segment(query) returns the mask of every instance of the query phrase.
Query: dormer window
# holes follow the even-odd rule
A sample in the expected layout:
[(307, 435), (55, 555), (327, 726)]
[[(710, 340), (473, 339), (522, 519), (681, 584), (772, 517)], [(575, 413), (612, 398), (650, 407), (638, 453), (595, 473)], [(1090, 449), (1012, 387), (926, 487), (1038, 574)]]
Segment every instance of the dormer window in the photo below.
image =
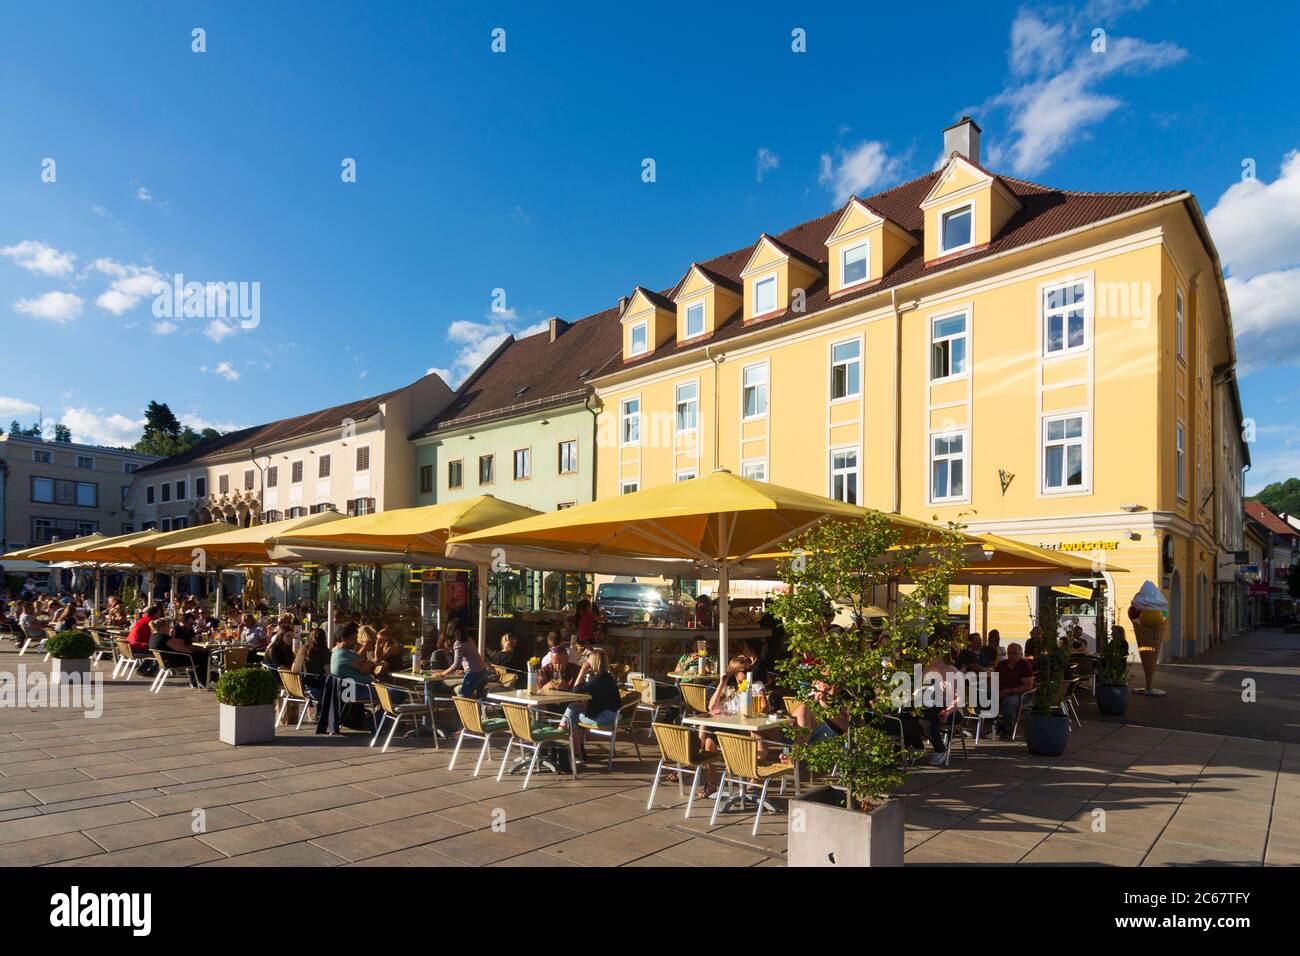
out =
[(762, 315), (777, 310), (777, 276), (773, 274), (757, 280), (754, 286), (754, 316)]
[(861, 242), (842, 251), (842, 284), (846, 287), (865, 281), (868, 276), (868, 265), (869, 251), (867, 242)]
[(973, 207), (968, 205), (943, 214), (941, 218), (941, 254), (947, 254), (969, 246), (973, 244)]
[(648, 326), (646, 322), (642, 322), (632, 326), (631, 333), (630, 354), (634, 356), (644, 354), (648, 349)]
[(687, 306), (685, 321), (685, 338), (691, 338), (701, 335), (705, 332), (706, 309), (704, 301), (700, 301)]

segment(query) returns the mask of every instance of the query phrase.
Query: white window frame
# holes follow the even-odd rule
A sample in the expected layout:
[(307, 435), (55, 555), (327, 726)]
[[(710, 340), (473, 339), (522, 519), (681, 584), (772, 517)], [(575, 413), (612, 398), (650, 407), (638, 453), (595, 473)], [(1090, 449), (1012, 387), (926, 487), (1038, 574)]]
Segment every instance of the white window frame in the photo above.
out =
[[(829, 402), (833, 405), (843, 403), (857, 401), (861, 396), (863, 384), (863, 343), (862, 336), (831, 342), (829, 346), (829, 357), (830, 363), (828, 389)], [(841, 365), (848, 366), (854, 364), (858, 365), (857, 387), (855, 391), (846, 391), (845, 395), (836, 397), (834, 393), (836, 368)], [(857, 355), (852, 359), (837, 361), (835, 357), (835, 349), (846, 345), (853, 345), (857, 347)], [(846, 370), (845, 381), (848, 388), (849, 375)]]
[[(629, 397), (620, 401), (619, 430), (619, 441), (620, 447), (638, 447), (641, 443), (642, 425), (642, 416), (640, 395)], [(627, 422), (633, 416), (636, 421), (636, 433), (635, 438), (629, 440)], [(627, 408), (632, 403), (636, 403), (636, 411), (630, 415)]]
[(188, 478), (180, 478), (173, 480), (173, 486), (174, 500), (178, 502), (188, 500), (189, 483)]
[[(741, 466), (741, 476), (753, 480), (768, 481), (768, 463), (766, 458), (759, 458), (742, 461)], [(761, 471), (761, 475), (753, 474), (757, 471)]]
[[(1092, 441), (1090, 413), (1084, 409), (1041, 414), (1040, 420), (1038, 446), (1039, 494), (1050, 497), (1091, 494), (1091, 445)], [(1081, 448), (1082, 459), (1081, 466), (1082, 484), (1078, 486), (1063, 485), (1055, 487), (1048, 486), (1046, 459), (1048, 446), (1047, 431), (1049, 423), (1078, 417), (1081, 421), (1081, 436), (1077, 440)], [(1061, 444), (1067, 447), (1076, 439), (1063, 439), (1049, 444)], [(1068, 451), (1064, 460), (1068, 466)]]
[[(207, 497), (208, 482), (207, 477), (202, 475), (194, 477), (194, 496), (196, 500)], [(199, 481), (203, 483), (203, 488), (201, 494), (198, 485)]]
[[(835, 481), (837, 476), (851, 473), (855, 476), (854, 481), (854, 499), (851, 503), (860, 505), (862, 501), (862, 454), (861, 447), (857, 445), (848, 445), (829, 448), (828, 453), (828, 487), (827, 496), (833, 499), (847, 502), (847, 499), (835, 499)], [(854, 464), (851, 470), (846, 468), (837, 469), (835, 465), (835, 455), (851, 452), (855, 455)]]
[[(770, 384), (770, 361), (764, 361), (742, 366), (740, 377), (740, 402), (741, 420), (745, 422), (762, 420), (768, 417), (771, 399)], [(762, 411), (751, 415), (746, 413), (745, 393), (747, 388), (746, 381), (746, 375), (751, 369), (763, 368), (764, 376), (761, 385), (764, 398)]]
[(151, 484), (145, 486), (145, 505), (151, 506), (157, 503), (157, 496), (156, 485)]
[[(512, 454), (512, 480), (517, 481), (531, 480), (531, 446), (513, 449)], [(522, 454), (523, 474), (520, 474), (519, 466)]]
[(1185, 366), (1186, 362), (1186, 334), (1185, 311), (1185, 297), (1182, 288), (1175, 286), (1175, 328), (1176, 356)]
[[(1091, 348), (1092, 340), (1093, 310), (1094, 305), (1093, 284), (1090, 278), (1077, 277), (1042, 285), (1039, 288), (1039, 333), (1041, 337), (1040, 353), (1044, 361), (1054, 360), (1067, 356), (1085, 353)], [(1063, 326), (1063, 348), (1049, 352), (1050, 333), (1048, 325), (1051, 314), (1060, 311), (1065, 322), (1065, 314), (1074, 309), (1074, 305), (1063, 307), (1058, 310), (1049, 310), (1047, 304), (1049, 294), (1053, 291), (1076, 285), (1083, 285), (1084, 297), (1082, 302), (1083, 320), (1083, 344), (1071, 348), (1068, 344), (1068, 325)]]
[[(945, 504), (966, 502), (970, 500), (970, 438), (968, 429), (949, 429), (933, 430), (928, 438), (927, 501), (931, 504)], [(959, 460), (962, 465), (962, 493), (958, 495), (936, 496), (934, 492), (934, 469), (936, 462), (941, 460), (950, 462)], [(935, 453), (935, 440), (940, 439), (949, 439), (960, 436), (962, 443), (962, 451), (956, 455), (948, 453), (938, 457)], [(950, 463), (948, 486), (950, 492), (952, 487)]]
[(127, 474), (134, 474), (140, 467), (139, 463), (133, 462), (123, 462), (123, 472)]
[[(930, 318), (930, 347), (928, 351), (928, 376), (930, 384), (936, 384), (965, 379), (969, 376), (971, 361), (971, 310), (967, 308), (933, 315)], [(964, 366), (962, 372), (952, 373), (952, 350), (950, 345), (948, 353), (948, 364), (949, 374), (939, 377), (934, 377), (934, 352), (936, 344), (953, 341), (959, 338), (965, 341), (964, 356)], [(950, 334), (935, 337), (937, 323), (958, 317), (963, 317), (963, 331), (959, 334)]]
[(172, 522), (170, 517), (161, 517), (159, 525), (159, 530), (162, 532), (168, 532), (172, 530), (171, 526)]
[[(943, 256), (975, 246), (976, 224), (976, 214), (974, 200), (946, 209), (938, 214), (938, 237), (939, 255)], [(970, 222), (969, 240), (965, 243), (949, 247), (944, 244), (945, 232), (944, 228), (946, 220), (963, 212), (969, 213)]]
[[(94, 470), (96, 467), (96, 460), (94, 456), (82, 455), (76, 455), (74, 464), (78, 469), (87, 470)], [(80, 464), (83, 460), (90, 464), (85, 465)]]
[(1176, 478), (1176, 493), (1179, 501), (1188, 502), (1186, 482), (1186, 430), (1183, 422), (1175, 422), (1175, 456)]
[[(297, 460), (290, 463), (290, 485), (299, 484), (303, 484), (305, 477), (305, 469), (304, 460)], [(298, 477), (294, 478), (296, 472)]]
[[(567, 475), (576, 474), (579, 470), (579, 449), (577, 439), (567, 439), (557, 442), (557, 473), (561, 475)], [(573, 449), (573, 468), (565, 470), (564, 466), (565, 454), (564, 449), (566, 445), (571, 445)]]
[[(867, 282), (871, 279), (870, 242), (869, 238), (853, 244), (841, 250), (840, 257), (840, 272), (841, 289), (847, 289)], [(851, 281), (847, 280), (847, 268), (849, 254), (862, 249), (865, 268), (863, 278)]]
[(34, 463), (53, 464), (53, 453), (48, 449), (40, 449), (34, 448), (32, 451), (32, 459)]
[[(694, 338), (704, 334), (707, 329), (707, 303), (701, 299), (685, 305), (683, 324), (683, 339)], [(693, 332), (691, 328), (691, 312), (699, 308), (699, 330)]]
[[(677, 383), (674, 389), (674, 413), (673, 422), (675, 435), (691, 435), (697, 433), (699, 428), (699, 383), (697, 379), (692, 381)], [(686, 428), (680, 427), (680, 410), (684, 404), (693, 406), (693, 416), (694, 424)], [(694, 397), (684, 401), (681, 396), (681, 391), (684, 387), (694, 389), (695, 393)]]
[(370, 446), (366, 444), (357, 447), (354, 454), (354, 466), (355, 466), (360, 455), (364, 452), (366, 457), (364, 467), (354, 467), (354, 472), (355, 473), (369, 472), (371, 470), (372, 460), (370, 453)]
[(635, 493), (639, 488), (640, 483), (638, 479), (629, 479), (620, 482), (620, 495)]
[[(779, 297), (779, 280), (778, 275), (775, 271), (756, 278), (753, 285), (753, 306), (754, 310), (753, 317), (758, 317), (779, 311), (780, 306)], [(766, 309), (759, 309), (759, 287), (770, 281), (772, 283), (773, 293), (773, 305)]]
[[(648, 321), (642, 321), (632, 325), (629, 334), (629, 356), (638, 356), (649, 352)], [(641, 348), (637, 349), (637, 337), (639, 329), (643, 338), (643, 342)]]

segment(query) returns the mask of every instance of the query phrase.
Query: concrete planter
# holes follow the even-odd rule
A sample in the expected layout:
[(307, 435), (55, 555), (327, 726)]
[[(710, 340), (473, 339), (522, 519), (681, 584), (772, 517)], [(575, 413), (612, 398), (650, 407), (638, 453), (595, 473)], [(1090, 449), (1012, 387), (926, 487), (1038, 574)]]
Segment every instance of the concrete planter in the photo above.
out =
[(1029, 716), (1025, 737), (1028, 748), (1032, 754), (1047, 756), (1058, 756), (1064, 752), (1069, 738), (1069, 718), (1061, 714), (1042, 714), (1034, 713)]
[(1098, 682), (1095, 689), (1095, 698), (1100, 714), (1118, 716), (1126, 713), (1129, 690), (1127, 684), (1119, 685), (1112, 685)]
[(232, 745), (244, 745), (270, 741), (275, 739), (275, 705), (235, 706), (220, 703), (220, 731), (219, 738), (222, 742)]
[(78, 675), (78, 679), (84, 684), (89, 680), (91, 669), (91, 662), (89, 658), (64, 659), (56, 658), (51, 658), (51, 683), (56, 685), (62, 683), (68, 682), (73, 675)]
[(867, 814), (842, 807), (843, 791), (830, 787), (820, 787), (791, 800), (789, 806), (791, 826), (788, 838), (788, 865), (810, 867), (882, 867), (903, 865), (904, 845), (904, 802), (902, 797), (893, 797)]

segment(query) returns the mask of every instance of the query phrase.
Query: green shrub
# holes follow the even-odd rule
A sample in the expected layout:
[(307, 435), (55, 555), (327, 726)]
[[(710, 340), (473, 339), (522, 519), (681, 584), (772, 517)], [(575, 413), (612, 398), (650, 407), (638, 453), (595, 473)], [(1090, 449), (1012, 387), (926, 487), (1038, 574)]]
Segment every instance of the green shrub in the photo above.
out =
[(1106, 685), (1119, 686), (1127, 684), (1128, 674), (1128, 642), (1124, 637), (1113, 636), (1105, 641), (1100, 648), (1097, 665), (1097, 677), (1099, 682)]
[(45, 648), (52, 658), (61, 659), (83, 659), (90, 658), (95, 652), (97, 648), (97, 643), (92, 635), (82, 630), (70, 630), (56, 633), (46, 641)]
[(220, 703), (235, 706), (256, 706), (274, 703), (281, 687), (281, 682), (277, 672), (258, 667), (247, 667), (225, 672), (216, 684), (216, 697)]

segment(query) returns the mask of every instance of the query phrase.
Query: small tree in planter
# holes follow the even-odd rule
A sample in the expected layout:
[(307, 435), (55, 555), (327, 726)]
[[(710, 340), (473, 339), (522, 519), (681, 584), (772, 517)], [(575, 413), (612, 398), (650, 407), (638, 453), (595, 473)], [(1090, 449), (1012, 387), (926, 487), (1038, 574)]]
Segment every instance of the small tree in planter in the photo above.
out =
[[(894, 674), (908, 675), (929, 656), (921, 644), (938, 609), (947, 607), (949, 581), (963, 562), (964, 539), (956, 529), (906, 529), (892, 524), (887, 516), (872, 511), (858, 522), (822, 523), (792, 543), (792, 558), (783, 563), (781, 575), (789, 590), (773, 601), (773, 612), (785, 629), (791, 658), (777, 664), (785, 687), (794, 688), (817, 722), (847, 718), (845, 733), (814, 743), (795, 743), (794, 757), (819, 774), (838, 770), (838, 784), (817, 789), (791, 803), (790, 865), (901, 865), (903, 849), (903, 802), (888, 797), (904, 780), (891, 693), (897, 685)], [(901, 591), (879, 629), (867, 625), (866, 609), (897, 588), (901, 578), (910, 581), (910, 590)], [(847, 630), (827, 625), (836, 605), (848, 610), (854, 623)]]
[(1097, 666), (1096, 702), (1101, 713), (1107, 715), (1122, 715), (1126, 713), (1128, 694), (1129, 647), (1126, 638), (1116, 633), (1104, 639), (1100, 645)]
[(249, 667), (224, 672), (216, 684), (216, 696), (220, 706), (220, 740), (228, 744), (237, 745), (262, 742), (275, 739), (275, 704), (281, 685), (278, 673), (261, 667)]
[(45, 642), (45, 649), (52, 659), (51, 680), (56, 684), (68, 679), (73, 675), (80, 675), (83, 680), (90, 674), (90, 658), (96, 653), (97, 643), (91, 634), (82, 630), (70, 630), (56, 633)]
[(1061, 634), (1054, 601), (1050, 599), (1041, 604), (1037, 622), (1041, 640), (1034, 660), (1036, 668), (1034, 695), (1030, 719), (1026, 729), (1025, 740), (1031, 752), (1042, 755), (1055, 756), (1064, 752), (1069, 732), (1069, 719), (1061, 711), (1061, 705), (1068, 690), (1071, 647), (1069, 635)]

